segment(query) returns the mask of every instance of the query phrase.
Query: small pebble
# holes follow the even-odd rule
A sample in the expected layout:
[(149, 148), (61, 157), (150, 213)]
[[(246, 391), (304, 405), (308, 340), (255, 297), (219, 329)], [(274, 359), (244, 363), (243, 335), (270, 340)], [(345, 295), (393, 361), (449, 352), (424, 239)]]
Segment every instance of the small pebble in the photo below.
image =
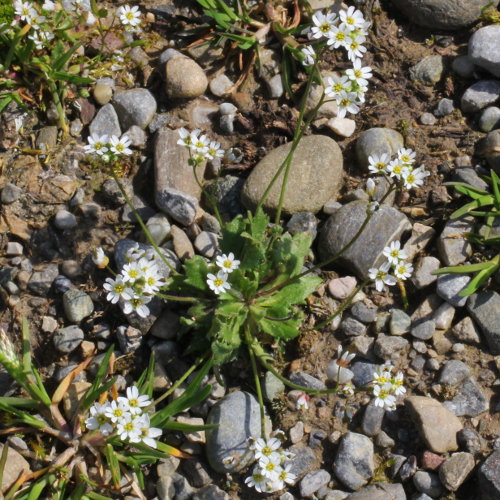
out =
[(75, 216), (71, 213), (66, 210), (59, 210), (56, 214), (54, 218), (54, 224), (58, 229), (63, 230), (70, 229), (74, 228), (77, 224), (77, 220)]
[(435, 124), (436, 122), (437, 121), (435, 116), (431, 113), (425, 112), (427, 113), (423, 113), (420, 117), (420, 121), (423, 125), (427, 125), (431, 126)]

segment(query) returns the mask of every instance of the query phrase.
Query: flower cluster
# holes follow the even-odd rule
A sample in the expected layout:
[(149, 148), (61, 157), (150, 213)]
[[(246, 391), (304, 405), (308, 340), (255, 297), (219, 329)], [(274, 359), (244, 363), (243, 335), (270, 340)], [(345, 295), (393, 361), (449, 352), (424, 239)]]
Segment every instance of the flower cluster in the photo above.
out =
[(17, 0), (13, 3), (15, 15), (19, 17), (19, 20), (31, 26), (30, 34), (27, 36), (34, 44), (37, 49), (42, 49), (48, 41), (54, 39), (54, 34), (42, 25), (55, 9), (55, 3), (50, 1), (45, 1), (41, 8), (38, 4), (27, 1)]
[[(106, 299), (114, 304), (119, 303), (124, 313), (129, 314), (135, 311), (139, 316), (144, 318), (150, 315), (150, 311), (147, 305), (165, 284), (157, 263), (154, 251), (150, 249), (144, 250), (140, 249), (137, 243), (128, 250), (126, 256), (126, 263), (118, 274), (114, 278), (107, 278), (103, 286), (107, 292)], [(102, 268), (107, 265), (108, 259), (101, 248), (94, 251), (93, 260), (98, 267)]]
[(276, 437), (272, 437), (267, 440), (260, 438), (250, 440), (250, 449), (253, 453), (257, 463), (254, 467), (250, 476), (244, 480), (249, 487), (254, 487), (258, 492), (265, 493), (270, 493), (278, 491), (284, 488), (286, 484), (294, 484), (296, 480), (296, 476), (290, 472), (291, 465), (286, 463), (295, 455), (282, 449), (282, 441)]
[(214, 293), (218, 295), (223, 292), (232, 288), (228, 281), (229, 274), (238, 268), (240, 264), (240, 261), (235, 259), (234, 255), (231, 251), (228, 255), (224, 254), (216, 257), (216, 261), (215, 263), (219, 270), (216, 274), (209, 273), (207, 276), (207, 283), (210, 289), (214, 291)]
[(392, 374), (393, 366), (389, 364), (384, 364), (379, 367), (373, 375), (372, 386), (375, 399), (375, 405), (390, 411), (395, 409), (396, 403), (396, 397), (406, 393), (406, 389), (403, 384), (404, 380), (403, 373), (398, 371), (395, 375)]
[(153, 449), (157, 447), (156, 440), (162, 433), (161, 429), (151, 427), (149, 415), (143, 409), (151, 405), (151, 401), (147, 395), (140, 395), (137, 387), (133, 386), (126, 389), (126, 397), (118, 397), (116, 401), (106, 402), (104, 404), (94, 403), (90, 409), (90, 415), (85, 421), (86, 428), (89, 430), (99, 430), (105, 437), (115, 433), (123, 442), (136, 443), (142, 442)]
[(197, 129), (190, 132), (186, 128), (181, 128), (178, 130), (180, 138), (176, 143), (189, 149), (190, 155), (189, 164), (193, 166), (199, 166), (206, 160), (212, 160), (224, 157), (224, 151), (221, 147), (220, 143), (210, 140), (206, 135), (201, 133), (201, 130)]
[[(328, 78), (325, 93), (328, 97), (336, 101), (338, 106), (338, 117), (345, 117), (348, 112), (354, 114), (359, 113), (359, 105), (365, 102), (365, 94), (368, 88), (368, 79), (372, 77), (372, 71), (370, 67), (363, 65), (361, 60), (366, 50), (363, 44), (366, 40), (369, 23), (365, 21), (361, 12), (350, 6), (347, 10), (341, 10), (338, 17), (335, 13), (327, 13), (317, 12), (312, 17), (313, 24), (308, 32), (309, 38), (313, 40), (324, 41), (330, 49), (344, 48), (347, 52), (349, 60), (353, 63), (353, 67), (345, 71), (341, 76)], [(308, 46), (301, 49), (304, 66), (311, 66), (317, 61), (317, 56), (312, 46)]]
[(107, 135), (99, 136), (96, 134), (88, 136), (88, 144), (84, 146), (85, 152), (92, 154), (97, 154), (105, 162), (116, 161), (120, 155), (131, 155), (132, 151), (129, 147), (131, 143), (130, 139), (124, 134), (119, 138), (113, 135), (109, 138)]

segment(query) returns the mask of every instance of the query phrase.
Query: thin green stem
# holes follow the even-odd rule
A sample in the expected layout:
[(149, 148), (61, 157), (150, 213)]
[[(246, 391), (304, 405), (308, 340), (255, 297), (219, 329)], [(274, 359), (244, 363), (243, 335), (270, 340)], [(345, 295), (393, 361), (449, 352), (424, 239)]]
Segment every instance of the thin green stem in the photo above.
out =
[(168, 300), (180, 302), (188, 302), (190, 303), (199, 302), (203, 299), (191, 297), (176, 296), (172, 295), (167, 295), (160, 293), (156, 293), (155, 296), (164, 300)]
[(113, 178), (117, 184), (121, 192), (132, 212), (145, 234), (149, 242), (163, 262), (164, 262), (173, 274), (179, 274), (172, 264), (168, 260), (157, 245), (147, 227), (138, 213), (135, 207), (131, 201), (124, 188), (122, 184), (113, 170), (111, 170), (111, 174)]

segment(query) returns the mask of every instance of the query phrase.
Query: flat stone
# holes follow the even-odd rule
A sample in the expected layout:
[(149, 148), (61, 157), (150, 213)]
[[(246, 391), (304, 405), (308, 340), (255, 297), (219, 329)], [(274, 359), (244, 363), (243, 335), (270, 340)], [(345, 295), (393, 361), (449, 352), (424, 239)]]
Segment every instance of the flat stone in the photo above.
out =
[(356, 123), (354, 120), (347, 118), (342, 118), (337, 116), (329, 119), (326, 124), (327, 127), (335, 133), (343, 137), (349, 137), (353, 135), (355, 131), (356, 127)]
[(385, 361), (390, 360), (394, 360), (398, 359), (403, 352), (408, 348), (409, 344), (408, 340), (402, 337), (394, 336), (389, 336), (380, 334), (375, 342), (374, 347), (374, 351), (377, 356)]
[(354, 490), (358, 489), (365, 485), (372, 476), (374, 472), (374, 453), (372, 440), (367, 437), (359, 433), (348, 432), (342, 436), (333, 466), (333, 470), (337, 478), (347, 487)]
[(385, 410), (382, 408), (374, 404), (374, 400), (372, 400), (365, 408), (362, 421), (362, 430), (365, 435), (372, 437), (376, 435), (381, 431), (383, 418), (385, 414)]
[(411, 325), (411, 320), (410, 316), (403, 311), (399, 309), (393, 309), (390, 311), (391, 315), (389, 325), (389, 330), (391, 335), (399, 336), (409, 332)]
[(179, 54), (169, 58), (165, 66), (166, 88), (166, 92), (169, 97), (177, 99), (190, 99), (198, 97), (204, 93), (208, 85), (208, 80), (202, 68), (192, 59), (183, 55)]
[(58, 351), (66, 354), (71, 352), (75, 350), (82, 342), (84, 338), (84, 332), (80, 328), (75, 325), (73, 325), (60, 329), (54, 334), (53, 339), (54, 345)]
[(37, 135), (36, 144), (37, 148), (47, 151), (55, 147), (57, 143), (58, 133), (58, 126), (47, 126), (40, 129)]
[(193, 246), (189, 238), (185, 232), (180, 228), (172, 224), (171, 228), (172, 240), (174, 252), (181, 261), (194, 257), (195, 251)]
[(126, 130), (125, 134), (131, 142), (131, 145), (138, 148), (145, 148), (147, 140), (147, 135), (144, 129), (143, 129), (137, 125), (133, 125)]
[[(229, 473), (238, 472), (249, 465), (253, 459), (253, 454), (248, 448), (248, 439), (260, 437), (260, 409), (257, 399), (251, 393), (236, 391), (229, 394), (215, 404), (210, 410), (207, 420), (207, 424), (217, 424), (218, 428), (206, 430), (206, 449), (208, 461), (213, 469), (221, 473)], [(233, 461), (229, 464), (224, 461), (229, 456), (234, 457)]]
[(267, 371), (264, 376), (263, 384), (263, 394), (265, 399), (270, 402), (275, 399), (285, 391), (285, 386), (283, 382), (271, 372)]
[(322, 487), (327, 485), (331, 478), (331, 475), (324, 468), (319, 470), (310, 472), (301, 480), (300, 485), (300, 493), (302, 498), (309, 498)]
[(89, 316), (94, 310), (94, 306), (91, 297), (83, 291), (76, 289), (68, 289), (63, 296), (63, 303), (65, 314), (69, 321), (74, 323), (78, 323), (83, 319)]
[[(401, 484), (395, 483), (378, 482), (376, 483), (365, 487), (353, 493), (346, 498), (349, 500), (406, 500), (406, 495), (403, 487)], [(324, 500), (330, 500), (327, 496)]]
[[(201, 195), (201, 190), (196, 181), (192, 169), (188, 164), (189, 156), (189, 151), (184, 147), (176, 144), (180, 137), (178, 131), (165, 128), (161, 128), (157, 133), (154, 149), (155, 181), (155, 197), (157, 198), (164, 189), (173, 188), (186, 193), (199, 200)], [(197, 173), (201, 180), (204, 176), (206, 166), (203, 164), (197, 167)]]
[(71, 229), (77, 226), (78, 222), (74, 214), (65, 210), (59, 210), (56, 214), (54, 218), (54, 224), (58, 229), (62, 230)]
[(445, 363), (441, 372), (438, 380), (440, 384), (457, 385), (470, 375), (470, 371), (467, 365), (461, 361), (457, 360), (449, 360), (445, 362)]
[(450, 458), (446, 460), (439, 470), (439, 478), (446, 489), (450, 491), (456, 491), (467, 478), (474, 468), (475, 464), (474, 457), (469, 453), (460, 452), (452, 454)]
[(440, 330), (448, 330), (452, 323), (456, 310), (452, 305), (445, 301), (436, 311), (434, 315), (434, 319), (436, 328)]
[(466, 233), (474, 232), (474, 219), (471, 217), (462, 217), (462, 218), (451, 220), (446, 223), (444, 228), (437, 241), (437, 246), (440, 257), (446, 266), (454, 266), (463, 263), (472, 253), (472, 246), (465, 238)]
[(367, 171), (369, 162), (368, 160), (369, 156), (387, 154), (394, 157), (398, 150), (404, 147), (404, 140), (402, 135), (398, 132), (394, 130), (386, 128), (371, 128), (362, 133), (357, 140), (355, 148), (357, 161), (362, 169)]
[[(358, 239), (352, 245), (336, 262), (340, 266), (344, 265), (356, 272), (361, 278), (366, 279), (370, 268), (380, 266), (387, 259), (383, 255), (383, 250), (391, 241), (399, 240), (403, 233), (412, 228), (407, 217), (394, 208), (383, 204), (373, 215)], [(363, 201), (354, 201), (345, 205), (328, 218), (320, 232), (319, 241), (319, 252), (322, 259), (327, 259), (338, 252), (349, 243), (366, 219), (368, 203)]]
[(494, 106), (490, 106), (483, 111), (479, 120), (479, 128), (484, 132), (489, 132), (495, 129), (500, 128), (500, 108)]
[(410, 69), (410, 74), (413, 80), (416, 80), (426, 85), (432, 86), (440, 81), (444, 70), (443, 61), (443, 57), (439, 55), (430, 55), (425, 57)]
[(171, 225), (168, 219), (163, 213), (158, 213), (149, 218), (146, 224), (151, 236), (157, 245), (162, 245), (166, 240), (170, 238), (172, 231)]
[(467, 316), (460, 321), (455, 325), (453, 327), (451, 331), (454, 337), (459, 341), (474, 344), (479, 344), (481, 341), (478, 331), (471, 318)]
[(439, 478), (438, 474), (432, 472), (422, 471), (417, 471), (413, 477), (413, 482), (417, 490), (431, 497), (432, 498), (436, 497), (440, 497), (443, 492), (443, 487)]
[(447, 98), (442, 98), (438, 103), (438, 105), (434, 111), (434, 115), (437, 117), (441, 117), (446, 116), (450, 114), (455, 110), (454, 105), (452, 100)]
[(210, 484), (200, 489), (192, 496), (192, 500), (230, 500), (230, 496), (219, 488), (219, 487), (214, 484)]
[(470, 296), (467, 307), (469, 312), (480, 328), (488, 344), (492, 354), (496, 355), (500, 354), (500, 295), (494, 291), (483, 291)]
[[(6, 493), (14, 484), (22, 474), (27, 474), (31, 472), (30, 465), (20, 453), (8, 446), (6, 465), (3, 470), (2, 480), (0, 486), (0, 493)], [(5, 444), (0, 444), (0, 457), (2, 453)]]
[(462, 424), (458, 418), (437, 400), (431, 398), (419, 396), (411, 396), (405, 399), (405, 404), (409, 411), (426, 445), (433, 451), (437, 453), (446, 453), (450, 451), (455, 451), (458, 447), (456, 434), (462, 429)]
[(369, 383), (373, 380), (373, 374), (376, 372), (379, 365), (372, 363), (364, 361), (357, 361), (352, 364), (351, 369), (354, 374), (352, 381), (356, 387), (360, 387), (364, 386)]
[(319, 468), (319, 462), (317, 456), (311, 448), (307, 446), (297, 444), (290, 447), (288, 451), (296, 455), (286, 463), (290, 465), (290, 472), (296, 476), (298, 481), (309, 472)]
[(461, 448), (474, 455), (481, 453), (484, 447), (484, 443), (482, 438), (478, 432), (474, 429), (464, 428), (458, 433), (457, 437)]
[(472, 36), (469, 41), (468, 50), (468, 54), (472, 61), (478, 66), (487, 70), (496, 77), (500, 77), (500, 26), (493, 24), (478, 29)]
[(28, 288), (35, 294), (41, 296), (45, 296), (48, 294), (52, 284), (58, 275), (59, 273), (57, 264), (48, 264), (43, 270), (39, 271), (35, 271), (31, 276), (28, 282)]
[[(304, 137), (295, 151), (289, 172), (289, 176), (283, 204), (283, 212), (289, 214), (305, 211), (314, 213), (319, 212), (328, 200), (336, 197), (343, 183), (343, 162), (342, 153), (336, 142), (328, 136), (314, 135)], [(244, 184), (241, 199), (244, 205), (250, 209), (254, 209), (272, 178), (284, 161), (291, 148), (291, 142), (273, 150), (264, 157), (254, 168)], [(277, 209), (283, 175), (281, 175), (270, 191), (263, 208), (271, 213), (275, 213)]]
[(198, 253), (203, 256), (209, 259), (213, 258), (216, 253), (218, 249), (218, 239), (216, 234), (206, 231), (202, 231), (196, 238), (194, 242), (194, 246)]
[(408, 261), (412, 261), (416, 255), (424, 250), (433, 239), (435, 235), (436, 231), (432, 227), (422, 224), (418, 223), (414, 223), (412, 229), (410, 237), (405, 244), (403, 248), (408, 257)]
[(500, 450), (494, 450), (488, 457), (480, 467), (478, 473), (479, 482), (481, 493), (481, 500), (497, 500), (500, 495)]
[(310, 234), (313, 240), (316, 238), (318, 221), (312, 212), (298, 212), (293, 214), (287, 223), (286, 226), (287, 231), (292, 235), (306, 232)]
[(461, 97), (461, 108), (464, 112), (469, 113), (476, 112), (490, 105), (494, 104), (500, 95), (500, 82), (495, 80), (482, 80), (470, 86)]
[(226, 94), (230, 91), (234, 84), (225, 74), (221, 74), (214, 78), (210, 81), (209, 86), (211, 93), (216, 96), (220, 97)]
[(122, 130), (126, 130), (135, 125), (144, 130), (152, 120), (156, 112), (157, 107), (156, 100), (149, 90), (141, 88), (136, 88), (114, 94), (114, 106), (119, 119)]
[(349, 276), (333, 279), (328, 282), (328, 290), (332, 297), (336, 299), (343, 300), (347, 299), (354, 291), (357, 285), (357, 281), (355, 277)]
[(2, 203), (6, 205), (13, 203), (19, 199), (22, 194), (23, 190), (17, 186), (11, 183), (7, 183), (3, 188), (1, 193), (1, 197), (0, 199)]
[(209, 190), (218, 206), (223, 219), (229, 220), (240, 214), (246, 214), (246, 211), (240, 200), (245, 180), (234, 176), (227, 175), (218, 179), (209, 185)]
[(474, 377), (469, 377), (460, 383), (456, 396), (450, 401), (446, 401), (442, 404), (457, 416), (475, 417), (489, 409), (489, 401), (482, 389)]
[(373, 302), (366, 300), (360, 300), (353, 304), (350, 310), (351, 315), (357, 320), (363, 323), (367, 324), (372, 323), (376, 320), (377, 314), (377, 308)]
[(112, 136), (121, 137), (121, 131), (119, 119), (115, 109), (112, 104), (105, 104), (98, 112), (92, 121), (89, 127), (90, 135), (105, 136), (110, 137)]
[(166, 188), (156, 193), (156, 203), (159, 209), (176, 221), (185, 226), (188, 226), (193, 223), (196, 216), (198, 205), (197, 199), (188, 194), (173, 188)]
[(352, 336), (360, 336), (365, 335), (367, 329), (366, 325), (352, 317), (348, 316), (341, 322), (340, 328), (343, 334), (349, 337)]
[(435, 124), (437, 121), (434, 115), (431, 113), (425, 112), (427, 113), (423, 113), (420, 117), (420, 122), (424, 125), (428, 125), (430, 126), (435, 125)]
[(149, 205), (147, 200), (145, 198), (134, 195), (131, 200), (131, 202), (135, 209), (138, 215), (138, 218), (132, 210), (128, 204), (124, 205), (122, 211), (122, 221), (131, 223), (135, 224), (139, 224), (139, 217), (142, 221), (147, 223), (151, 217), (153, 217), (157, 212), (153, 207)]
[(322, 390), (327, 389), (324, 383), (315, 377), (306, 373), (302, 372), (292, 372), (289, 377), (290, 381), (298, 385), (311, 389)]
[(419, 290), (426, 287), (433, 283), (437, 280), (437, 276), (432, 274), (435, 271), (441, 267), (440, 261), (436, 258), (431, 256), (425, 256), (420, 259), (417, 263), (412, 277), (412, 281)]

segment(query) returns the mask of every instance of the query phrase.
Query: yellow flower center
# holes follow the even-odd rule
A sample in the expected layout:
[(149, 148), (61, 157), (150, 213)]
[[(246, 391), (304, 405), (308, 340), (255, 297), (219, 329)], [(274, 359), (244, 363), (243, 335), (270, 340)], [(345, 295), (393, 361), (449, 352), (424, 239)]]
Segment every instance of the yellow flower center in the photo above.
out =
[(97, 417), (97, 421), (99, 425), (100, 426), (104, 425), (108, 420), (106, 416), (102, 414), (99, 414)]
[(129, 431), (133, 430), (134, 426), (133, 422), (129, 422), (124, 425), (124, 429), (127, 431)]
[(351, 49), (354, 50), (358, 49), (359, 45), (359, 43), (355, 41), (352, 41), (350, 45)]
[(394, 258), (398, 257), (399, 253), (399, 251), (395, 249), (390, 252), (391, 257), (396, 257)]
[[(387, 274), (385, 271), (379, 271), (376, 276), (376, 280), (384, 280), (386, 278)], [(386, 381), (385, 379), (382, 380)], [(378, 379), (381, 380), (383, 379)]]
[(393, 170), (394, 173), (396, 174), (400, 174), (402, 170), (402, 166), (400, 165), (396, 165)]
[(407, 155), (402, 155), (401, 158), (402, 162), (406, 163), (410, 163), (411, 162), (411, 158)]
[(126, 13), (125, 17), (129, 20), (133, 20), (134, 18), (135, 17), (133, 12), (130, 11)]
[(377, 162), (375, 166), (376, 169), (379, 170), (383, 170), (385, 168), (386, 164), (382, 162)]
[(354, 70), (354, 76), (357, 78), (361, 78), (362, 76), (362, 71), (358, 69)]
[(139, 298), (133, 298), (131, 302), (134, 307), (137, 307), (141, 305), (142, 303), (141, 299)]
[(345, 107), (349, 106), (350, 104), (350, 100), (346, 98), (343, 98), (340, 103), (340, 106)]
[(139, 274), (137, 270), (133, 269), (129, 271), (129, 275), (130, 277), (135, 279), (136, 278), (137, 278)]
[(123, 151), (124, 149), (124, 145), (120, 143), (118, 143), (115, 147), (116, 150), (119, 151)]
[(129, 401), (129, 405), (132, 407), (138, 407), (139, 405), (138, 400), (136, 399), (130, 399)]
[(411, 175), (408, 175), (406, 179), (408, 184), (413, 184), (415, 181), (416, 180), (414, 175), (413, 174), (409, 174)]
[(346, 20), (346, 24), (353, 25), (355, 22), (354, 18), (352, 17), (347, 17)]
[(121, 294), (124, 290), (125, 289), (124, 285), (118, 284), (117, 283), (114, 287), (114, 291), (118, 294)]
[(333, 89), (334, 91), (338, 93), (342, 91), (343, 90), (343, 86), (342, 83), (338, 82), (334, 84)]
[(221, 287), (224, 283), (224, 282), (225, 281), (220, 278), (216, 278), (214, 281), (214, 285), (217, 287)]
[(330, 30), (330, 24), (328, 23), (323, 23), (319, 28), (321, 32), (326, 33), (328, 33)]
[(345, 33), (341, 31), (340, 31), (336, 33), (335, 37), (337, 41), (344, 41), (346, 37)]
[(272, 453), (272, 449), (270, 447), (266, 446), (262, 449), (262, 454), (266, 456), (270, 455)]
[(121, 417), (123, 415), (123, 411), (119, 408), (118, 408), (114, 410), (114, 416), (119, 417)]
[(223, 267), (227, 268), (231, 268), (232, 266), (232, 265), (231, 261), (227, 260), (225, 260), (223, 264)]

